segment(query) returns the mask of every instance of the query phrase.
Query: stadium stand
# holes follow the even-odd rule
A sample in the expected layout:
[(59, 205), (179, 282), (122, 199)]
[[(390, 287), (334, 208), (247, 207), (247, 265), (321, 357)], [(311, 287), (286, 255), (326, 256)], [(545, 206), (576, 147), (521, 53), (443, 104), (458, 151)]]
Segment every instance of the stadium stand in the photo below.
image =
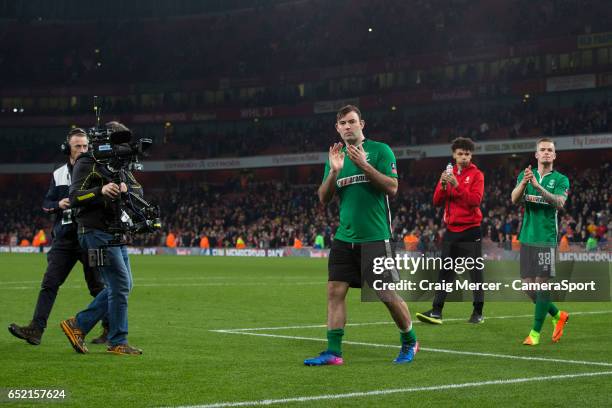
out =
[[(131, 125), (137, 134), (154, 139), (151, 160), (196, 159), (323, 151), (335, 139), (333, 109), (315, 112), (320, 101), (355, 98), (370, 107), (366, 110), (367, 136), (398, 147), (447, 142), (460, 135), (481, 141), (610, 132), (611, 96), (607, 84), (612, 62), (612, 47), (593, 48), (576, 46), (581, 37), (607, 29), (609, 4), (602, 0), (548, 0), (539, 2), (499, 0), (489, 1), (395, 0), (374, 4), (365, 0), (332, 2), (320, 0), (283, 1), (177, 2), (171, 7), (139, 0), (130, 5), (113, 0), (95, 9), (65, 2), (14, 2), (0, 1), (2, 53), (0, 59), (0, 161), (4, 164), (61, 162), (57, 145), (70, 125), (86, 126), (91, 122), (91, 91), (100, 92), (104, 112), (113, 117), (146, 118)], [(244, 182), (243, 177), (234, 176), (224, 183), (158, 181), (153, 191), (162, 206), (167, 233), (173, 231), (178, 246), (194, 245), (205, 232), (212, 246), (233, 246), (239, 235), (250, 246), (289, 246), (296, 237), (311, 246), (317, 233), (324, 233), (327, 243), (335, 227), (334, 209), (322, 210), (314, 194), (316, 176), (296, 186), (281, 178), (271, 184)], [(562, 224), (567, 239), (585, 241), (593, 230), (601, 241), (607, 239), (610, 203), (607, 168), (592, 167), (578, 173)], [(48, 177), (20, 175), (2, 182), (3, 197), (0, 242), (7, 244), (29, 239), (38, 228), (48, 228), (48, 219), (37, 209)], [(440, 212), (429, 205), (434, 179), (416, 178), (409, 170), (394, 205), (396, 239), (419, 230), (420, 241), (436, 241), (441, 233)], [(486, 236), (496, 242), (510, 242), (520, 223), (520, 210), (508, 206), (511, 174), (489, 168), (484, 206)], [(592, 75), (593, 89), (551, 94), (545, 91), (550, 77)], [(159, 234), (135, 243), (165, 246), (166, 236)], [(45, 47), (40, 37), (61, 47)], [(171, 194), (156, 193), (169, 186)], [(174, 122), (167, 117), (188, 118)], [(204, 119), (194, 119), (201, 110)]]
[[(460, 104), (452, 105), (443, 110), (420, 113), (395, 111), (369, 113), (365, 115), (367, 136), (394, 146), (446, 143), (458, 136), (468, 136), (476, 141), (533, 137), (540, 135), (558, 136), (580, 134), (592, 134), (609, 132), (612, 128), (608, 118), (612, 116), (612, 104), (603, 101), (599, 103), (575, 103), (573, 107), (553, 110), (541, 109), (522, 103), (510, 107), (498, 106), (479, 111), (462, 108)], [(333, 116), (325, 115), (293, 119), (271, 119), (220, 124), (201, 124), (174, 128), (172, 133), (158, 134), (136, 127), (135, 132), (140, 136), (153, 138), (150, 160), (169, 160), (199, 158), (236, 157), (264, 154), (297, 153), (321, 151), (337, 138)], [(5, 163), (42, 162), (60, 161), (62, 157), (56, 146), (63, 136), (45, 137), (40, 130), (20, 129), (0, 137), (7, 148), (0, 152), (0, 160)]]
[[(144, 237), (137, 236), (133, 241), (134, 245), (165, 246), (168, 233), (173, 232), (178, 247), (198, 247), (202, 236), (207, 236), (211, 247), (235, 247), (238, 236), (244, 240), (248, 248), (275, 248), (293, 245), (293, 241), (297, 236), (306, 246), (313, 246), (316, 234), (322, 233), (328, 245), (338, 223), (335, 205), (324, 207), (317, 202), (316, 184), (292, 185), (286, 181), (259, 182), (246, 179), (236, 178), (216, 185), (198, 181), (185, 181), (153, 186), (149, 192), (149, 199), (160, 204), (163, 217), (164, 231)], [(566, 211), (560, 215), (560, 237), (565, 235), (571, 243), (586, 243), (592, 232), (602, 246), (610, 241), (612, 200), (609, 162), (599, 167), (571, 171), (568, 175), (572, 181), (570, 195)], [(420, 177), (404, 174), (400, 183), (400, 192), (392, 202), (394, 237), (399, 241), (417, 230), (420, 245), (439, 241), (444, 231), (441, 209), (432, 206), (433, 188), (438, 176)], [(25, 239), (30, 240), (41, 227), (50, 236), (51, 219), (41, 212), (38, 203), (46, 188), (41, 182), (38, 189), (20, 183), (3, 187), (3, 197), (10, 197), (2, 207), (0, 215), (0, 245), (15, 245)], [(518, 232), (522, 218), (521, 208), (511, 205), (509, 198), (515, 179), (502, 168), (485, 169), (486, 184), (483, 205), (483, 236), (495, 243), (509, 244)]]

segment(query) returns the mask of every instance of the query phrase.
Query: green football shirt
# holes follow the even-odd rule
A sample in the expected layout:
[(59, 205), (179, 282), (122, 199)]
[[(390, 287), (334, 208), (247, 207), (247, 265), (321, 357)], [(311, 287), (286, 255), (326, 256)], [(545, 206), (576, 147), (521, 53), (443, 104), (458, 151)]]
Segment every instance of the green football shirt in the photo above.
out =
[[(552, 246), (557, 244), (558, 227), (557, 224), (557, 209), (552, 205), (546, 202), (538, 191), (529, 183), (526, 187), (523, 196), (525, 203), (525, 208), (522, 225), (519, 237), (520, 242), (526, 244)], [(552, 194), (565, 196), (567, 198), (570, 185), (567, 177), (559, 172), (555, 171), (545, 174), (542, 178), (536, 168), (533, 173), (539, 184)], [(520, 172), (517, 181), (517, 185), (524, 179), (524, 172)]]
[[(339, 196), (340, 223), (334, 238), (346, 242), (356, 243), (385, 240), (391, 238), (391, 217), (388, 196), (383, 192), (374, 187), (359, 168), (354, 164), (346, 154), (344, 160), (344, 165), (337, 177), (336, 184), (336, 191)], [(363, 143), (363, 148), (366, 153), (366, 158), (369, 164), (386, 176), (397, 178), (396, 159), (391, 149), (387, 144), (366, 139)], [(330, 170), (329, 161), (325, 165), (324, 182), (327, 178)], [(346, 146), (341, 149), (346, 153)]]

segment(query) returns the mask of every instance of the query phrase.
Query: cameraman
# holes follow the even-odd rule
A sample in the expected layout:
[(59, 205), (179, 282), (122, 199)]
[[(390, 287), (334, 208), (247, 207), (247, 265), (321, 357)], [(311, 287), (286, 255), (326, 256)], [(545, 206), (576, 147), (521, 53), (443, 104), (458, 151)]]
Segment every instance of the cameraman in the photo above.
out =
[[(77, 261), (82, 262), (85, 278), (90, 294), (94, 297), (104, 289), (104, 284), (99, 274), (95, 269), (88, 266), (86, 251), (81, 248), (77, 236), (77, 225), (73, 221), (68, 195), (72, 171), (77, 157), (88, 150), (88, 139), (84, 129), (74, 128), (68, 134), (61, 148), (63, 153), (69, 156), (67, 163), (54, 171), (49, 189), (43, 201), (43, 211), (56, 214), (52, 233), (53, 239), (52, 246), (46, 257), (48, 264), (42, 281), (41, 286), (32, 320), (28, 326), (20, 326), (12, 322), (9, 327), (9, 332), (15, 336), (33, 345), (39, 345), (60, 286), (63, 284)], [(105, 318), (103, 325), (105, 330), (100, 338), (94, 339), (92, 343), (106, 343), (107, 323)]]
[[(76, 218), (79, 225), (78, 236), (82, 247), (87, 250), (102, 249), (105, 254), (104, 263), (99, 269), (107, 287), (100, 292), (88, 307), (73, 317), (61, 322), (61, 327), (75, 350), (80, 353), (88, 353), (84, 340), (86, 335), (108, 311), (109, 324), (108, 347), (107, 352), (116, 354), (133, 355), (142, 354), (142, 350), (131, 346), (127, 343), (128, 325), (127, 311), (128, 305), (128, 296), (132, 288), (132, 277), (127, 250), (122, 234), (116, 232), (116, 221), (119, 217), (117, 200), (121, 200), (121, 194), (129, 192), (142, 196), (142, 189), (131, 173), (125, 170), (126, 182), (114, 183), (116, 174), (96, 161), (90, 152), (79, 157), (75, 164), (73, 181), (70, 187), (70, 202), (74, 207), (78, 207)], [(110, 122), (105, 125), (111, 134), (130, 133), (129, 129), (119, 122)]]

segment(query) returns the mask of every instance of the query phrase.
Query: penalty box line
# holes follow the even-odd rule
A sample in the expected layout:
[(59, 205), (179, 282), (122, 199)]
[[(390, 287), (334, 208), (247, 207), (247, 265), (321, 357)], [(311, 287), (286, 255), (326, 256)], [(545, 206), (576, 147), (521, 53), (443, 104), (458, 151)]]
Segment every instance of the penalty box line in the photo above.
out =
[[(476, 352), (456, 350), (431, 348), (427, 347), (420, 347), (420, 350), (424, 351), (442, 353), (474, 356), (496, 358), (531, 361), (538, 361), (554, 363), (559, 363), (583, 365), (594, 366), (612, 367), (612, 363), (587, 361), (537, 357), (529, 356), (520, 356), (492, 353)], [(282, 335), (263, 333), (255, 333), (243, 331), (215, 330), (210, 330), (219, 333), (243, 335), (273, 338), (278, 338), (294, 340), (301, 340), (321, 342), (327, 342), (327, 339), (310, 337)], [(343, 341), (343, 344), (371, 347), (400, 349), (399, 345), (384, 344), (352, 341)]]
[(509, 379), (503, 379), (475, 382), (448, 384), (432, 386), (389, 389), (367, 391), (336, 394), (330, 394), (287, 398), (246, 401), (224, 402), (208, 404), (176, 407), (177, 408), (215, 408), (257, 406), (279, 404), (297, 403), (313, 401), (335, 400), (376, 396), (427, 391), (440, 391), (476, 387), (502, 385), (536, 382), (600, 376), (612, 375), (612, 371), (603, 371), (601, 372), (595, 372), (555, 375), (540, 377), (529, 377)]
[[(328, 326), (325, 324), (314, 324), (310, 325), (279, 326), (271, 327), (241, 328), (212, 330), (210, 331), (225, 332), (260, 331), (281, 330), (292, 329), (315, 328), (324, 328)], [(533, 313), (531, 314), (499, 316), (487, 316), (484, 320), (497, 319), (509, 319), (518, 318), (533, 317)], [(358, 326), (381, 325), (396, 324), (392, 321), (384, 321), (382, 322), (347, 323), (346, 326)], [(573, 312), (569, 315), (586, 315), (607, 314), (611, 314), (612, 310), (602, 310), (598, 311), (593, 311)], [(448, 322), (466, 321), (465, 318), (448, 318), (443, 321)], [(413, 323), (422, 323), (417, 320), (413, 320)]]
[[(503, 354), (444, 349), (421, 347), (420, 350), (425, 351), (450, 354), (474, 356), (508, 359), (530, 361), (538, 361), (554, 363), (572, 364), (593, 366), (612, 367), (612, 363), (604, 362), (560, 359), (529, 356), (520, 356)], [(327, 339), (318, 338), (312, 337), (281, 335), (265, 333), (254, 333), (254, 331), (290, 329), (313, 328), (326, 327), (326, 325), (306, 325), (302, 326), (287, 326), (283, 327), (232, 329), (210, 330), (217, 333), (245, 335), (272, 338), (279, 338), (293, 340), (300, 340), (322, 342), (327, 342)], [(343, 341), (344, 344), (371, 347), (399, 349), (400, 345), (382, 344), (365, 342), (349, 341)], [(601, 314), (612, 313), (612, 309), (607, 311), (594, 311), (574, 312), (573, 315), (578, 315)], [(510, 316), (497, 316), (491, 317), (488, 319), (505, 319), (523, 317), (530, 317), (533, 315), (514, 315)], [(385, 324), (393, 324), (393, 322), (374, 322), (372, 323), (355, 323), (346, 325), (359, 326)], [(465, 319), (445, 319), (457, 321)]]

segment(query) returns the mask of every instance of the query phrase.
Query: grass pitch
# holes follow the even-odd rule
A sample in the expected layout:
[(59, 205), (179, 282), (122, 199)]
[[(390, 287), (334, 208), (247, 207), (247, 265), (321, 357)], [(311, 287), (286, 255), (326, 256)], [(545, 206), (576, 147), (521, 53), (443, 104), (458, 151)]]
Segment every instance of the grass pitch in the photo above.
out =
[[(118, 407), (201, 406), (224, 403), (216, 406), (251, 406), (266, 400), (274, 406), (485, 406), (609, 406), (612, 376), (612, 303), (563, 303), (558, 305), (572, 314), (565, 334), (559, 344), (552, 344), (550, 318), (545, 323), (540, 346), (532, 348), (520, 344), (531, 328), (533, 306), (527, 302), (485, 304), (486, 323), (476, 326), (465, 323), (472, 309), (469, 303), (447, 303), (443, 326), (414, 325), (422, 348), (412, 364), (395, 366), (391, 362), (398, 352), (399, 334), (382, 304), (360, 302), (359, 290), (350, 290), (344, 350), (345, 366), (336, 367), (304, 367), (301, 362), (325, 349), (326, 281), (326, 260), (285, 258), (231, 258), (140, 256), (131, 257), (135, 285), (129, 305), (129, 342), (145, 351), (140, 357), (108, 355), (103, 346), (89, 345), (89, 355), (76, 354), (59, 328), (59, 322), (84, 308), (90, 300), (80, 268), (76, 267), (60, 291), (40, 346), (32, 346), (11, 336), (6, 329), (9, 323), (27, 324), (31, 318), (46, 261), (43, 255), (4, 254), (0, 256), (0, 323), (5, 327), (0, 335), (0, 388), (61, 388), (67, 390), (68, 398), (56, 406)], [(410, 304), (412, 313), (429, 309), (428, 303)], [(48, 403), (32, 403), (28, 406), (40, 407)], [(99, 335), (98, 327), (88, 337)]]

